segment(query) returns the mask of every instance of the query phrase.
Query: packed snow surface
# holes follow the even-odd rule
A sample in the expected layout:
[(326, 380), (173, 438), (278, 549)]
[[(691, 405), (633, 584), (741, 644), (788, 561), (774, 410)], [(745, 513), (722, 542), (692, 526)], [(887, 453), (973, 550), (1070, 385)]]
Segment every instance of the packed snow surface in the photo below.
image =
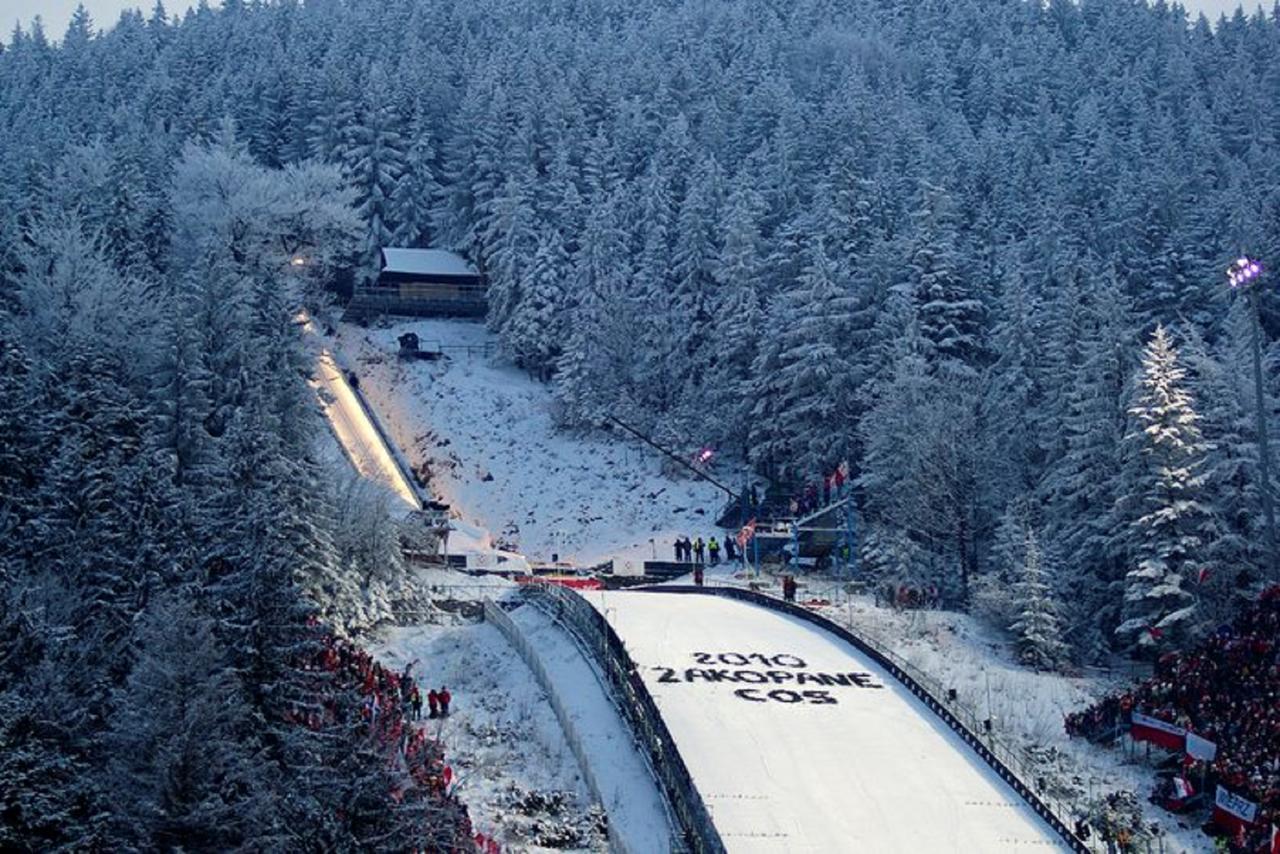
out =
[(657, 784), (644, 762), (629, 728), (611, 702), (594, 670), (570, 636), (546, 614), (530, 604), (513, 610), (510, 616), (536, 651), (539, 659), (552, 682), (586, 754), (611, 825), (624, 838), (628, 854), (662, 854), (671, 850), (671, 831)]
[[(670, 559), (675, 538), (720, 535), (713, 522), (728, 496), (703, 481), (671, 479), (663, 474), (663, 456), (637, 442), (566, 434), (555, 430), (549, 389), (492, 353), (497, 341), (480, 323), (436, 319), (400, 322), (369, 329), (340, 323), (337, 344), (360, 377), (361, 389), (411, 464), (429, 469), (431, 492), (459, 512), (463, 521), (491, 533), (501, 546), (545, 562), (553, 555), (585, 565), (614, 558), (617, 572), (640, 571), (639, 562), (654, 556)], [(403, 361), (397, 358), (398, 336), (409, 331), (444, 348), (445, 358), (438, 361)], [(737, 483), (734, 473), (719, 472), (721, 478)]]
[(881, 852), (1042, 850), (1065, 847), (1049, 827), (948, 728), (890, 676), (845, 642), (802, 621), (745, 603), (707, 595), (603, 591), (586, 594), (619, 633), (637, 663), (730, 852), (872, 851)]
[(369, 650), (384, 664), (400, 672), (408, 664), (424, 688), (447, 686), (454, 698), (449, 718), (424, 721), (431, 736), (441, 738), (446, 748), (446, 761), (456, 774), (458, 795), (467, 806), (476, 829), (500, 840), (504, 851), (538, 852), (555, 850), (581, 852), (606, 850), (604, 836), (592, 827), (588, 815), (589, 798), (573, 756), (546, 697), (535, 678), (496, 628), (487, 624), (460, 623), (455, 625), (425, 625), (388, 629)]

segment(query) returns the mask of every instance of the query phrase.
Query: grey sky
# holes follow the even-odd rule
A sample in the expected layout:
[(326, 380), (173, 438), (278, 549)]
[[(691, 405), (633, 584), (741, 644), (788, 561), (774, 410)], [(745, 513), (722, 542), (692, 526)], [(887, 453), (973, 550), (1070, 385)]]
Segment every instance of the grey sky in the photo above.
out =
[[(28, 28), (33, 18), (38, 14), (42, 17), (47, 35), (54, 40), (60, 40), (77, 5), (82, 2), (94, 21), (95, 28), (104, 29), (114, 25), (123, 9), (140, 7), (148, 16), (155, 0), (0, 0), (0, 38), (6, 41), (15, 23), (21, 22), (24, 29)], [(164, 0), (164, 5), (170, 16), (184, 14), (187, 8), (197, 5), (197, 0)]]
[[(54, 40), (60, 39), (79, 0), (0, 0), (0, 39), (6, 40), (15, 23), (21, 22), (25, 29), (37, 14), (42, 16), (47, 34)], [(148, 14), (155, 0), (82, 0), (98, 28), (105, 28), (114, 24), (123, 8), (140, 7)], [(1242, 0), (1183, 0), (1183, 4), (1194, 14), (1203, 11), (1214, 21), (1222, 12), (1232, 12)], [(164, 4), (171, 16), (185, 13), (186, 9), (197, 4), (192, 0), (170, 0)], [(1259, 0), (1244, 0), (1245, 9), (1252, 10), (1259, 4)], [(1270, 11), (1272, 0), (1266, 0), (1262, 7)], [(218, 5), (215, 0), (210, 5)]]

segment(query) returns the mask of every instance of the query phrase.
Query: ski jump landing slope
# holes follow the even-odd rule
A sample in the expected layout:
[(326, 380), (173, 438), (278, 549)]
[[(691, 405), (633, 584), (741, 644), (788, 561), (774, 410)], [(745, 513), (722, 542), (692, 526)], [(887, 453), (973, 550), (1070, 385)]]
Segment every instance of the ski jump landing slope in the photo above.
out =
[(1058, 837), (988, 766), (904, 687), (848, 643), (803, 621), (754, 605), (710, 595), (604, 591), (586, 594), (624, 641), (660, 711), (729, 852), (990, 852), (1067, 850)]

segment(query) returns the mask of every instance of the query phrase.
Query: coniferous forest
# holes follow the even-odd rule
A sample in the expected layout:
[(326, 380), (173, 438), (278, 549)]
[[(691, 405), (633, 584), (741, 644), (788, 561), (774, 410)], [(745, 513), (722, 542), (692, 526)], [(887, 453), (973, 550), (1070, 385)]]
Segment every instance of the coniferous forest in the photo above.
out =
[[(78, 14), (65, 34), (15, 29), (0, 53), (0, 849), (288, 849), (387, 847), (449, 824), (427, 804), (385, 805), (386, 772), (350, 729), (294, 727), (287, 713), (323, 690), (310, 668), (318, 617), (340, 623), (372, 585), (392, 585), (402, 571), (393, 532), (334, 483), (322, 460), (299, 318), (345, 270), (369, 276), (381, 245), (453, 247), (488, 276), (491, 326), (514, 362), (553, 385), (564, 429), (592, 430), (613, 413), (675, 447), (716, 445), (781, 482), (804, 483), (849, 461), (858, 495), (861, 569), (869, 578), (938, 585), (947, 599), (1014, 631), (1025, 660), (1039, 667), (1163, 649), (1216, 627), (1274, 571), (1264, 526), (1248, 303), (1227, 285), (1225, 266), (1243, 251), (1280, 265), (1280, 14), (1191, 21), (1181, 7), (1124, 0), (515, 0), (230, 0), (171, 21), (161, 6), (110, 22)], [(1280, 306), (1264, 277), (1259, 295), (1267, 403), (1274, 436)]]

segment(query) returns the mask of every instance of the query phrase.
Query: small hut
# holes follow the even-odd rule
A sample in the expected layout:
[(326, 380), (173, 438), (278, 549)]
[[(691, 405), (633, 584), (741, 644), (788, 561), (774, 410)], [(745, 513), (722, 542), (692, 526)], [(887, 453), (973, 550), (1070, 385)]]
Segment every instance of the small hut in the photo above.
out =
[(445, 250), (386, 247), (382, 249), (379, 274), (374, 281), (357, 288), (347, 311), (348, 315), (364, 318), (379, 314), (395, 314), (417, 316), (483, 317), (487, 310), (486, 288), (482, 277), (463, 257)]

